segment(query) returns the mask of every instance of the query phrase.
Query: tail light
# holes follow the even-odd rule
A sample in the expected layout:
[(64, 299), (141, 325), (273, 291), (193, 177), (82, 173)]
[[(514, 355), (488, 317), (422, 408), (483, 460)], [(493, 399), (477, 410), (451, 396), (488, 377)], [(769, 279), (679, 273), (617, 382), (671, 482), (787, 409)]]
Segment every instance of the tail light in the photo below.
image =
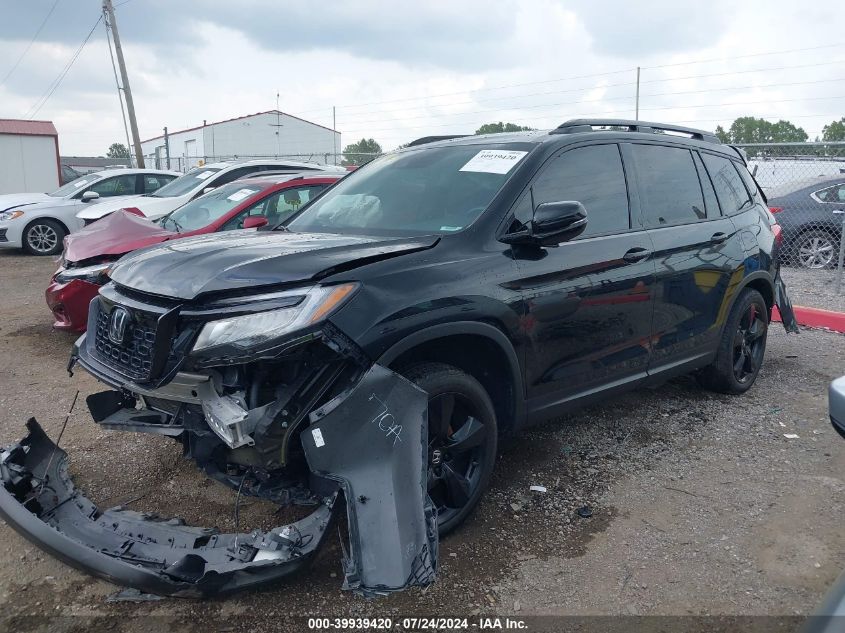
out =
[(770, 205), (769, 210), (772, 214), (776, 214), (783, 211), (783, 208), (781, 207), (771, 207)]
[(775, 224), (771, 226), (775, 241), (778, 246), (782, 245), (783, 239), (783, 233), (782, 228), (779, 224)]

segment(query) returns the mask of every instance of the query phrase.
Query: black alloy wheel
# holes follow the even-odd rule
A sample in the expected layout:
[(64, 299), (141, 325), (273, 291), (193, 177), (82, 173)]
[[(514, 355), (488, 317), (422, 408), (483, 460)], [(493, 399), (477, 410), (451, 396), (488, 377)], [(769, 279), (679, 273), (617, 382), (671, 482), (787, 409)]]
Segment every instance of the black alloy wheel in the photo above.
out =
[(742, 315), (734, 337), (733, 360), (734, 376), (739, 383), (743, 384), (755, 378), (762, 363), (765, 347), (765, 337), (767, 329), (767, 321), (765, 314), (761, 314), (757, 305), (752, 303)]
[(437, 510), (439, 531), (442, 536), (457, 527), (473, 510), (487, 486), (494, 466), (497, 442), (497, 428), (495, 412), (488, 394), (475, 378), (452, 366), (440, 363), (421, 363), (401, 372), (429, 394), (428, 411), (429, 442), (428, 449), (428, 493)]

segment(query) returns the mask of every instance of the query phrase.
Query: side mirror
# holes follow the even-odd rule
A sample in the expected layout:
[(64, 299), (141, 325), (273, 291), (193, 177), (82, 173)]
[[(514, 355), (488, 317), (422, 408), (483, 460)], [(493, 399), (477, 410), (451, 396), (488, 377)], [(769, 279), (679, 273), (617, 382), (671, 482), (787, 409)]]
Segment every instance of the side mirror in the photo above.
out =
[(82, 194), (81, 199), (82, 202), (87, 203), (99, 199), (100, 197), (99, 193), (92, 191), (87, 191)]
[(517, 233), (507, 234), (500, 238), (504, 243), (542, 246), (553, 246), (575, 238), (583, 232), (587, 224), (587, 211), (579, 201), (560, 201), (543, 203), (537, 206), (529, 223), (526, 230)]
[(268, 219), (263, 216), (249, 216), (244, 219), (243, 225), (243, 229), (247, 229), (258, 228), (268, 225)]

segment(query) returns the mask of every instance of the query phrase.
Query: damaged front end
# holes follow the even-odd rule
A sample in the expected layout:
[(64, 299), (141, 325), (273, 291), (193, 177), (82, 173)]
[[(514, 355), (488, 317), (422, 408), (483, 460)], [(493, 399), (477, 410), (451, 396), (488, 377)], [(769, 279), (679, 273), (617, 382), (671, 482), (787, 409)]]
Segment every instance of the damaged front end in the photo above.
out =
[[(245, 494), (264, 498), (283, 506), (293, 504), (314, 508), (306, 518), (266, 532), (222, 534), (216, 529), (185, 526), (182, 521), (118, 508), (101, 510), (74, 487), (67, 473), (67, 455), (30, 419), (26, 438), (0, 453), (0, 513), (17, 531), (67, 563), (113, 582), (162, 595), (200, 597), (252, 587), (285, 577), (306, 565), (324, 541), (332, 518), (345, 504), (348, 534), (344, 549), (344, 587), (369, 596), (433, 582), (437, 561), (437, 516), (427, 493), (427, 396), (422, 390), (392, 371), (370, 361), (325, 318), (298, 329), (293, 337), (252, 337), (247, 346), (230, 331), (240, 313), (219, 305), (199, 310), (164, 303), (143, 305), (108, 286), (91, 307), (88, 333), (79, 340), (71, 360), (115, 388), (87, 397), (93, 419), (105, 428), (172, 436), (207, 475)], [(115, 320), (128, 319), (125, 344), (110, 335)]]

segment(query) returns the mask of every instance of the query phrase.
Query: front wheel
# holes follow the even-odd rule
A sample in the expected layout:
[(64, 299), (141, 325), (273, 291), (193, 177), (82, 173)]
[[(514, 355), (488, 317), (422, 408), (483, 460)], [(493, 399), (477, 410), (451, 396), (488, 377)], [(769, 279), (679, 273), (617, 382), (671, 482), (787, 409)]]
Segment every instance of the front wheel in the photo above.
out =
[(58, 222), (48, 219), (39, 219), (34, 221), (24, 230), (22, 242), (23, 249), (28, 253), (34, 255), (55, 255), (61, 252), (63, 248), (63, 240), (66, 234), (65, 230)]
[(407, 368), (401, 373), (428, 393), (428, 418), (429, 434), (428, 457), (428, 492), (438, 512), (438, 528), (441, 536), (450, 532), (463, 522), (476, 506), (489, 482), (495, 461), (497, 445), (497, 421), (492, 401), (483, 386), (474, 378), (456, 367), (441, 363), (420, 363)]
[(730, 313), (723, 332), (715, 361), (699, 373), (698, 377), (701, 384), (708, 389), (729, 394), (740, 394), (748, 390), (755, 382), (764, 358), (768, 326), (768, 309), (762, 295), (757, 291), (747, 287), (738, 297)]

